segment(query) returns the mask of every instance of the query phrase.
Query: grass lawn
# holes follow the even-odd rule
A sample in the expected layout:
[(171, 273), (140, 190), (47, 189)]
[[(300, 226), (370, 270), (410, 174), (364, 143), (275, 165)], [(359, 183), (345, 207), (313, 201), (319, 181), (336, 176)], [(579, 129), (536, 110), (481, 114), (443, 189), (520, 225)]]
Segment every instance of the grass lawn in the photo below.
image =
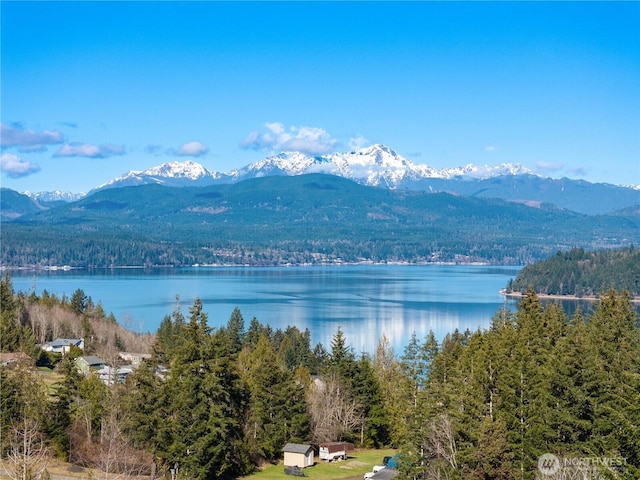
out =
[[(316, 458), (316, 465), (303, 469), (307, 478), (321, 480), (361, 480), (365, 473), (372, 471), (373, 466), (378, 465), (382, 465), (383, 456), (393, 456), (397, 451), (390, 449), (379, 450), (375, 449), (359, 449), (349, 453), (348, 458), (342, 461), (326, 462)], [(242, 480), (260, 480), (283, 479), (292, 480), (299, 477), (292, 476), (284, 474), (284, 465), (280, 462), (276, 465), (270, 465), (256, 473), (243, 478)]]
[(52, 394), (56, 388), (56, 384), (64, 379), (64, 376), (56, 372), (49, 368), (45, 367), (38, 367), (38, 371), (46, 386), (49, 394)]

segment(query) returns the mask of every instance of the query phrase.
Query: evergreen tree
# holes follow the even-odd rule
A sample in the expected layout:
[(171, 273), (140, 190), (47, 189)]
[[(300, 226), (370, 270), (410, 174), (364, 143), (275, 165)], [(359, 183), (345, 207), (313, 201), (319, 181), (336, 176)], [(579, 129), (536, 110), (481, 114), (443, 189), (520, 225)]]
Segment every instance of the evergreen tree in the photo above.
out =
[(329, 358), (329, 354), (321, 342), (315, 345), (309, 360), (309, 370), (312, 375), (317, 375), (325, 368)]
[(32, 365), (19, 364), (9, 366), (0, 366), (0, 452), (3, 456), (11, 446), (12, 434), (12, 428), (19, 426), (26, 418), (35, 421), (40, 429), (44, 427), (46, 404), (45, 387), (41, 378)]
[(176, 340), (174, 334), (173, 324), (170, 315), (165, 315), (159, 326), (154, 343), (152, 347), (152, 353), (154, 362), (159, 364), (167, 362), (174, 352), (176, 344)]
[(125, 421), (124, 427), (128, 437), (132, 440), (134, 446), (147, 449), (152, 452), (156, 453), (162, 444), (165, 420), (170, 414), (167, 407), (168, 399), (166, 393), (166, 384), (156, 372), (156, 364), (144, 360), (127, 378), (121, 400)]
[(98, 302), (95, 307), (93, 314), (96, 317), (101, 319), (106, 318), (106, 314), (102, 305), (102, 301), (98, 301)]
[(5, 352), (15, 352), (19, 351), (23, 342), (23, 330), (21, 322), (21, 306), (19, 301), (14, 294), (10, 275), (7, 270), (3, 279), (0, 279), (0, 351)]
[(513, 445), (514, 461), (526, 478), (531, 478), (537, 466), (538, 457), (547, 452), (549, 443), (553, 441), (554, 435), (552, 428), (552, 412), (554, 400), (551, 394), (552, 362), (551, 363), (552, 341), (546, 330), (556, 331), (562, 329), (553, 323), (564, 322), (564, 316), (560, 315), (556, 317), (545, 315), (539, 299), (533, 290), (529, 290), (520, 304), (515, 318), (516, 326), (516, 342), (513, 353), (513, 368), (504, 372), (512, 395), (509, 401), (503, 403), (503, 412), (510, 434), (510, 440)]
[(57, 366), (58, 371), (62, 375), (62, 379), (56, 385), (54, 397), (54, 401), (50, 404), (50, 411), (48, 428), (49, 436), (54, 443), (56, 449), (61, 455), (68, 456), (70, 449), (68, 431), (71, 425), (77, 410), (78, 404), (80, 384), (82, 381), (82, 377), (78, 371), (74, 361), (71, 355), (65, 355)]
[(269, 337), (265, 328), (259, 322), (255, 316), (251, 320), (245, 336), (245, 344), (252, 348), (254, 348), (262, 335), (265, 334)]
[(369, 356), (363, 353), (360, 357), (356, 365), (356, 369), (354, 381), (354, 398), (357, 403), (362, 406), (362, 414), (363, 420), (359, 437), (359, 443), (362, 445), (371, 445), (379, 448), (390, 444), (389, 421), (385, 408), (380, 387), (373, 364)]
[(552, 413), (553, 428), (555, 432), (554, 447), (558, 453), (570, 455), (575, 454), (582, 456), (588, 455), (587, 443), (592, 437), (592, 428), (594, 420), (593, 404), (586, 386), (591, 383), (596, 372), (594, 360), (589, 341), (588, 327), (579, 308), (575, 313), (570, 324), (566, 335), (556, 343), (553, 359), (553, 373), (551, 381), (552, 393), (555, 399), (556, 407)]
[(594, 371), (585, 386), (591, 397), (593, 412), (593, 424), (591, 448), (603, 456), (621, 455), (637, 474), (640, 470), (640, 331), (637, 327), (638, 316), (633, 307), (628, 293), (617, 294), (614, 290), (610, 290), (602, 296), (589, 323), (589, 341)]
[(76, 289), (72, 295), (69, 305), (71, 311), (80, 315), (84, 314), (87, 308), (87, 304), (89, 300), (89, 298), (82, 289)]
[(346, 386), (350, 387), (355, 374), (355, 356), (351, 347), (347, 345), (345, 337), (339, 326), (336, 332), (333, 336), (331, 344), (331, 352), (327, 360), (326, 373), (337, 379)]
[(386, 336), (384, 334), (379, 341), (374, 358), (374, 369), (380, 392), (381, 398), (388, 424), (389, 432), (389, 441), (391, 445), (399, 446), (415, 438), (414, 425), (421, 422), (415, 410), (414, 393), (410, 378), (404, 373), (402, 364), (397, 361), (395, 354)]
[(226, 339), (227, 347), (231, 355), (237, 355), (240, 351), (244, 342), (245, 335), (244, 320), (239, 308), (237, 306), (233, 311), (222, 333), (223, 333)]
[(278, 360), (288, 369), (294, 371), (299, 365), (310, 369), (312, 362), (312, 354), (310, 346), (310, 333), (308, 329), (302, 332), (295, 326), (288, 326), (284, 332), (284, 337), (277, 351)]
[(404, 354), (401, 359), (404, 372), (411, 383), (412, 387), (413, 407), (417, 407), (417, 399), (419, 391), (423, 388), (425, 381), (423, 364), (421, 364), (420, 351), (420, 347), (415, 331), (413, 331), (410, 340), (404, 350)]
[(200, 479), (216, 478), (233, 473), (244, 473), (246, 466), (238, 463), (240, 442), (240, 426), (238, 422), (242, 412), (237, 404), (241, 394), (237, 389), (236, 366), (229, 363), (225, 343), (220, 337), (212, 338), (207, 323), (207, 317), (202, 308), (202, 302), (197, 298), (190, 310), (190, 319), (185, 328), (184, 344), (179, 347), (171, 367), (171, 374), (167, 381), (169, 418), (163, 436), (164, 443), (159, 446), (159, 454), (168, 464), (179, 463), (181, 477)]
[(253, 350), (244, 350), (242, 356), (242, 378), (246, 383), (250, 395), (248, 419), (245, 426), (245, 432), (255, 457), (273, 461), (279, 458), (282, 446), (289, 441), (294, 440), (300, 441), (309, 439), (309, 420), (306, 413), (307, 408), (303, 388), (295, 383), (293, 374), (279, 365), (272, 347), (267, 337), (263, 335)]
[(492, 420), (489, 416), (485, 416), (481, 423), (477, 447), (473, 452), (474, 468), (467, 467), (463, 469), (465, 478), (481, 480), (511, 480), (518, 477), (516, 468), (513, 463), (513, 454), (510, 446), (507, 440), (507, 430), (506, 423), (501, 419)]

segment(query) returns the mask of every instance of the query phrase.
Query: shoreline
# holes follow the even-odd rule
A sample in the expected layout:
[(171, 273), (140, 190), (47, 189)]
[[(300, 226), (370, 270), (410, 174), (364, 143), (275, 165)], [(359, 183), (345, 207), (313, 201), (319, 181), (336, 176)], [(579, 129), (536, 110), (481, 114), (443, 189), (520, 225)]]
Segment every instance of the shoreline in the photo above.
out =
[[(584, 296), (580, 297), (573, 295), (544, 294), (542, 294), (535, 292), (539, 299), (544, 300), (566, 300), (577, 301), (596, 302), (600, 300), (600, 296)], [(507, 293), (505, 289), (501, 289), (499, 293), (507, 298), (516, 299), (522, 299), (526, 295), (519, 292), (515, 292)], [(640, 298), (636, 297), (632, 297), (630, 301), (634, 304), (640, 304)]]
[(431, 265), (444, 266), (491, 266), (509, 268), (522, 268), (522, 265), (502, 265), (485, 262), (421, 262), (387, 261), (355, 261), (351, 262), (343, 261), (337, 261), (333, 262), (312, 262), (290, 263), (266, 264), (255, 264), (249, 263), (245, 264), (227, 263), (179, 265), (130, 265), (108, 266), (8, 266), (4, 265), (0, 266), (0, 271), (30, 271), (43, 272), (47, 271), (100, 270), (141, 269), (147, 270), (160, 269), (203, 268), (278, 268), (285, 267), (289, 268), (300, 267), (307, 267), (348, 266), (361, 266), (365, 265), (380, 266), (390, 265), (391, 266), (427, 266)]

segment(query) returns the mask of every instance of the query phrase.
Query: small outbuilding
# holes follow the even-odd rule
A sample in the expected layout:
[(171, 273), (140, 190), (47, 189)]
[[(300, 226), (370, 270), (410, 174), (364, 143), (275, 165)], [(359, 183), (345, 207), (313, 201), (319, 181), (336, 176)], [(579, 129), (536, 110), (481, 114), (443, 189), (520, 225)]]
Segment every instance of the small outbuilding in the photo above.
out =
[(310, 445), (292, 443), (288, 443), (283, 447), (284, 457), (284, 467), (293, 466), (303, 468), (314, 465), (314, 448)]
[(105, 366), (105, 362), (100, 358), (96, 356), (83, 356), (75, 359), (76, 366), (80, 372), (86, 376), (88, 376), (93, 372), (97, 371), (101, 369)]
[(340, 459), (343, 460), (347, 458), (347, 453), (354, 450), (354, 444), (347, 442), (326, 442), (319, 444), (319, 456), (322, 460), (331, 461)]

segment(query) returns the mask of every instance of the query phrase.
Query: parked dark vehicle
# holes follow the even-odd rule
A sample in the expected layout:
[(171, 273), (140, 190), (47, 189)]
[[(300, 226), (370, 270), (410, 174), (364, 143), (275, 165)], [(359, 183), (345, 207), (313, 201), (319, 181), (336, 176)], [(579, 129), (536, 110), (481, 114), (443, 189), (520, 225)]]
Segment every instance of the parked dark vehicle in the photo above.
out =
[(301, 477), (305, 477), (305, 475), (303, 471), (297, 466), (289, 466), (284, 469), (285, 473), (285, 474), (295, 476)]

